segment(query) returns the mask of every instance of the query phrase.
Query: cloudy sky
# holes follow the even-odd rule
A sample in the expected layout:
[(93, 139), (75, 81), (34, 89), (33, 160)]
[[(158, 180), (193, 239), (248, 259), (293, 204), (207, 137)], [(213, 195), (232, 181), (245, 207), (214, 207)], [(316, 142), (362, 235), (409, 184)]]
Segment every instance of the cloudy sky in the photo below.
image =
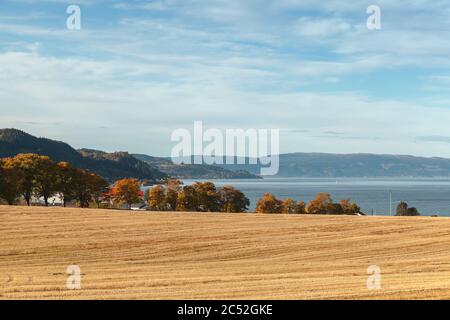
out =
[[(450, 5), (447, 0), (360, 1), (332, 0), (325, 1), (303, 0), (156, 0), (152, 1), (74, 0), (0, 0), (0, 127), (15, 127), (36, 135), (65, 141), (76, 147), (86, 147), (114, 151), (124, 150), (155, 155), (169, 155), (174, 144), (170, 140), (171, 131), (178, 128), (192, 129), (194, 120), (201, 120), (207, 128), (279, 128), (282, 152), (326, 152), (341, 153), (368, 152), (450, 157)], [(66, 9), (71, 3), (81, 7), (81, 30), (68, 30)], [(381, 8), (381, 30), (368, 30), (366, 8), (374, 3)]]

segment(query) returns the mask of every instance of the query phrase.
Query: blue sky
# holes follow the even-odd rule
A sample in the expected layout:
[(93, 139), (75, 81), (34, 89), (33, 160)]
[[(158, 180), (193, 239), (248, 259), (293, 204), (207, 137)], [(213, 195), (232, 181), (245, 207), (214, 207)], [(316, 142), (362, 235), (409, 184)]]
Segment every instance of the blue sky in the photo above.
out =
[[(0, 5), (0, 127), (15, 127), (36, 135), (65, 141), (76, 147), (96, 148), (108, 151), (124, 150), (155, 155), (169, 155), (173, 144), (170, 140), (171, 131), (178, 128), (192, 129), (194, 120), (202, 120), (205, 127), (224, 128), (280, 128), (282, 152), (326, 152), (341, 153), (368, 152), (450, 157), (450, 18), (450, 4), (446, 1), (345, 1), (279, 0), (275, 1), (175, 0), (129, 1), (1, 0)], [(66, 8), (72, 4), (80, 5), (82, 30), (72, 31), (66, 29)], [(382, 30), (368, 30), (366, 7), (375, 3), (381, 8)]]

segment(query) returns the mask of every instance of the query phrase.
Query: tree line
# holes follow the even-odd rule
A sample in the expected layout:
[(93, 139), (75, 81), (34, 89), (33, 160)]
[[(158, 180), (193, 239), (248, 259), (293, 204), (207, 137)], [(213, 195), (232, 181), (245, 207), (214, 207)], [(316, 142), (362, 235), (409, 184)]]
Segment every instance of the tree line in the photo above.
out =
[(19, 154), (14, 157), (0, 159), (0, 197), (10, 205), (15, 204), (21, 196), (29, 207), (30, 206), (32, 197), (43, 198), (44, 204), (48, 207), (50, 198), (56, 195), (60, 196), (65, 207), (68, 202), (77, 201), (80, 207), (87, 207), (91, 201), (99, 203), (102, 196), (109, 184), (104, 178), (87, 170), (76, 168), (71, 165), (67, 162), (62, 162), (54, 163), (49, 157), (30, 153), (31, 154)]
[(414, 207), (409, 207), (407, 203), (403, 201), (402, 201), (397, 205), (396, 212), (396, 216), (420, 216), (420, 214), (418, 210)]
[[(158, 211), (223, 212), (235, 213), (247, 212), (250, 202), (244, 193), (231, 186), (225, 186), (218, 188), (211, 182), (197, 182), (191, 185), (185, 185), (178, 179), (168, 179), (165, 183), (154, 186), (143, 193), (141, 189), (141, 181), (134, 179), (122, 179), (115, 182), (112, 186), (102, 177), (87, 170), (74, 167), (67, 162), (54, 162), (49, 157), (35, 154), (20, 154), (15, 157), (0, 159), (0, 198), (12, 206), (21, 198), (30, 206), (32, 197), (43, 199), (45, 205), (49, 206), (49, 199), (54, 196), (59, 196), (64, 207), (69, 203), (84, 207), (92, 206), (108, 208), (119, 207), (124, 204), (130, 209), (132, 204), (145, 202), (149, 210)], [(340, 214), (353, 215), (361, 213), (359, 206), (348, 199), (343, 199), (338, 204), (333, 201), (328, 193), (320, 193), (312, 200), (308, 204), (288, 198), (283, 200), (277, 198), (272, 194), (266, 193), (257, 201), (255, 213), (315, 214)], [(410, 215), (414, 215), (414, 208), (404, 208)]]
[(102, 177), (85, 169), (76, 168), (67, 162), (53, 162), (50, 157), (29, 153), (31, 154), (20, 154), (14, 157), (0, 159), (0, 198), (10, 205), (17, 204), (22, 198), (29, 207), (33, 198), (43, 199), (44, 205), (48, 207), (50, 198), (58, 196), (61, 200), (64, 207), (70, 203), (74, 203), (83, 208), (93, 205), (105, 208), (115, 208), (125, 205), (130, 208), (132, 204), (140, 203), (145, 200), (150, 209), (162, 211), (203, 211), (246, 212), (250, 203), (243, 193), (230, 186), (217, 189), (212, 182), (197, 183), (187, 186), (183, 186), (180, 180), (168, 179), (166, 183), (149, 189), (145, 196), (141, 189), (141, 183), (138, 179), (127, 178), (116, 181), (112, 186)]
[[(151, 210), (158, 211), (185, 211), (216, 212), (246, 212), (250, 203), (248, 198), (240, 191), (231, 186), (226, 186), (217, 189), (213, 183), (209, 182), (197, 182), (191, 185), (183, 186), (179, 180), (170, 180), (164, 185), (158, 185), (147, 190), (145, 195), (145, 199)], [(328, 193), (321, 193), (306, 205), (304, 202), (296, 201), (290, 198), (283, 200), (278, 199), (272, 194), (266, 193), (258, 200), (255, 213), (304, 214), (337, 214), (352, 215), (361, 214), (360, 208), (356, 203), (352, 203), (349, 199), (344, 199), (335, 204)]]
[(182, 186), (182, 182), (175, 179), (169, 179), (165, 185), (158, 185), (146, 191), (145, 199), (149, 206), (150, 210), (159, 211), (183, 211), (206, 212), (227, 212), (232, 213), (247, 212), (250, 202), (248, 198), (240, 191), (231, 186), (225, 186), (221, 188), (217, 188), (212, 182), (197, 182), (191, 185)]
[(320, 193), (306, 205), (305, 202), (293, 200), (291, 197), (283, 200), (278, 199), (272, 194), (266, 193), (257, 202), (255, 211), (258, 213), (269, 213), (278, 214), (282, 213), (289, 214), (320, 214), (327, 215), (325, 214), (340, 215), (354, 215), (361, 214), (360, 208), (356, 203), (352, 203), (349, 199), (344, 199), (337, 203), (333, 202), (330, 195), (327, 193)]

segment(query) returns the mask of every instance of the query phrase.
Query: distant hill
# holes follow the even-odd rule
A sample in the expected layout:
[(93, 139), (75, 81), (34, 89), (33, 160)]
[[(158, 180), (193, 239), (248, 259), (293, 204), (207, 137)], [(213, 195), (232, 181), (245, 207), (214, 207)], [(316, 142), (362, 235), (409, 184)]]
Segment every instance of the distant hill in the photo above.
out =
[[(67, 161), (78, 167), (88, 169), (101, 175), (111, 181), (126, 177), (153, 181), (166, 178), (169, 176), (187, 179), (218, 179), (257, 178), (260, 173), (260, 165), (239, 164), (233, 165), (191, 165), (187, 164), (177, 165), (173, 163), (170, 158), (155, 157), (139, 154), (132, 155), (126, 152), (107, 153), (102, 151), (87, 149), (76, 150), (66, 143), (45, 138), (38, 138), (19, 130), (13, 129), (0, 129), (0, 158), (14, 156), (20, 153), (35, 153), (49, 156), (56, 161)], [(304, 153), (280, 154), (280, 163), (278, 177), (450, 177), (450, 159), (418, 157), (405, 155), (349, 154)], [(247, 164), (249, 159), (245, 159)]]
[(228, 170), (218, 166), (202, 164), (174, 164), (170, 158), (154, 157), (141, 154), (133, 154), (134, 157), (145, 162), (172, 177), (183, 179), (256, 179), (261, 177), (243, 170)]
[(107, 170), (112, 173), (118, 176), (126, 177), (128, 176), (139, 179), (158, 180), (167, 178), (168, 176), (164, 173), (142, 161), (138, 160), (127, 152), (120, 152), (108, 153), (101, 151), (89, 149), (81, 149), (77, 151), (86, 159), (97, 164), (96, 170), (100, 173), (103, 169), (101, 165), (114, 163), (116, 164), (114, 168), (108, 167)]
[[(419, 157), (404, 155), (351, 154), (304, 153), (280, 154), (280, 161), (278, 177), (450, 177), (450, 159), (433, 157), (434, 158)], [(253, 165), (246, 164), (242, 165), (219, 165), (227, 170), (245, 170), (258, 175), (260, 171), (260, 165)]]
[(77, 151), (67, 144), (62, 142), (43, 138), (38, 138), (19, 130), (13, 129), (0, 129), (0, 157), (7, 157), (14, 156), (20, 153), (34, 153), (48, 156), (57, 161), (67, 161), (75, 165), (80, 165), (83, 160), (81, 155)]
[(0, 158), (14, 156), (20, 153), (34, 153), (49, 156), (55, 161), (66, 161), (77, 167), (89, 170), (98, 174), (111, 181), (128, 177), (153, 181), (166, 178), (166, 174), (137, 159), (125, 152), (121, 152), (109, 154), (104, 152), (84, 149), (79, 152), (66, 143), (52, 140), (45, 138), (38, 138), (19, 130), (13, 129), (4, 129), (0, 131)]
[(129, 177), (144, 180), (155, 181), (167, 178), (168, 176), (187, 179), (211, 179), (258, 178), (258, 177), (247, 172), (233, 171), (215, 166), (207, 165), (176, 165), (168, 158), (153, 157), (145, 155), (132, 155), (127, 152), (121, 152), (107, 153), (102, 151), (90, 149), (84, 149), (76, 150), (66, 143), (45, 138), (39, 138), (19, 130), (15, 129), (0, 129), (0, 158), (14, 156), (20, 153), (34, 153), (49, 156), (55, 161), (66, 161), (77, 167), (90, 170), (104, 177), (110, 181), (114, 181), (123, 178)]

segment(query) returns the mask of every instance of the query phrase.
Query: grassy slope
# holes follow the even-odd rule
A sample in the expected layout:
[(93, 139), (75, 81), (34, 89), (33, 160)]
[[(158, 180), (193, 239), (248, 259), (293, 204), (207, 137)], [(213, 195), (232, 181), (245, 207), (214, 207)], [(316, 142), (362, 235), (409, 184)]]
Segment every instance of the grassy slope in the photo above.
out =
[[(6, 207), (0, 207), (0, 298), (147, 298), (154, 299), (239, 298), (251, 299), (358, 298), (450, 298), (450, 218), (294, 216), (156, 213), (134, 213), (123, 211), (83, 210), (78, 209)], [(82, 272), (82, 290), (70, 291), (65, 289), (67, 265), (79, 264)], [(374, 264), (380, 266), (382, 271), (382, 291), (369, 291), (366, 286), (367, 267)]]

